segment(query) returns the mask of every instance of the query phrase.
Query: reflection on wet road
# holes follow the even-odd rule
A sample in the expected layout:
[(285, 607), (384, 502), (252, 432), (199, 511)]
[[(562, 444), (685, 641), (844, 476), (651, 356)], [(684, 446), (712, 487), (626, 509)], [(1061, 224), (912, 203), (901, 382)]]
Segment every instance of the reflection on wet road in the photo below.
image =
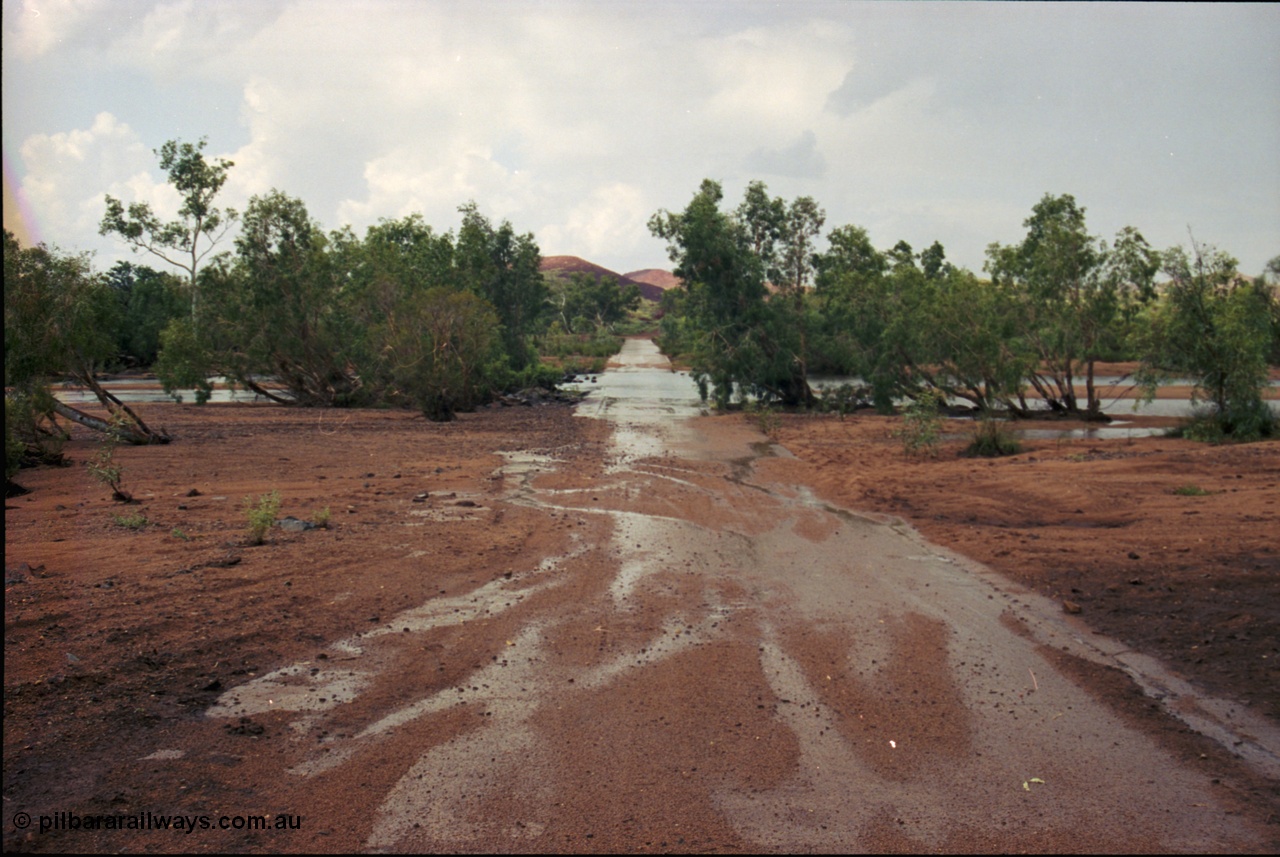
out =
[[(1013, 591), (985, 570), (923, 541), (905, 525), (830, 507), (799, 486), (762, 476), (761, 457), (774, 459), (768, 473), (786, 472), (788, 454), (732, 420), (698, 420), (702, 407), (688, 378), (672, 372), (651, 343), (632, 340), (579, 408), (584, 418), (608, 419), (613, 431), (601, 477), (562, 473), (554, 456), (510, 455), (498, 472), (505, 503), (539, 511), (552, 520), (595, 520), (605, 539), (570, 538), (565, 552), (459, 595), (432, 599), (380, 627), (330, 644), (330, 660), (289, 665), (225, 693), (208, 716), (234, 718), (268, 710), (293, 712), (299, 754), (287, 773), (304, 781), (373, 759), (384, 744), (413, 759), (382, 800), (365, 845), (372, 850), (559, 850), (590, 830), (603, 850), (643, 849), (661, 826), (671, 841), (736, 849), (860, 851), (894, 845), (909, 849), (1210, 850), (1258, 847), (1257, 830), (1220, 808), (1209, 781), (1124, 722), (1056, 669), (1046, 651), (1125, 666), (1123, 647), (1090, 636), (1029, 593)], [(509, 636), (456, 687), (433, 688), (407, 703), (372, 706), (373, 687), (412, 682), (415, 654), (440, 628), (509, 619)], [(1276, 764), (1262, 737), (1243, 749), (1261, 766)], [(1248, 729), (1232, 712), (1205, 710), (1223, 729)]]

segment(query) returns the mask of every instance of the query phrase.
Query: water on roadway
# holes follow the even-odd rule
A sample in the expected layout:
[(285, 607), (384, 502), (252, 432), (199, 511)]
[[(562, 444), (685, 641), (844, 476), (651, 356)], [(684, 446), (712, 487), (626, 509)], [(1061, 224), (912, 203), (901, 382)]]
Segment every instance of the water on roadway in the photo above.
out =
[[(1158, 665), (1094, 635), (1033, 594), (1016, 590), (980, 566), (927, 543), (904, 524), (828, 506), (785, 478), (792, 458), (737, 422), (705, 418), (690, 379), (672, 371), (651, 343), (632, 339), (579, 408), (581, 417), (609, 420), (612, 436), (601, 476), (586, 482), (558, 472), (554, 455), (507, 455), (502, 502), (604, 524), (602, 542), (573, 538), (564, 553), (463, 594), (433, 599), (375, 629), (328, 645), (341, 658), (288, 665), (225, 693), (208, 716), (231, 719), (270, 710), (292, 712), (294, 733), (312, 743), (287, 776), (313, 781), (393, 751), (413, 760), (381, 799), (365, 845), (370, 850), (776, 850), (797, 851), (938, 850), (1201, 851), (1266, 849), (1262, 830), (1222, 806), (1210, 779), (1128, 724), (1056, 668), (1051, 651), (1121, 667), (1271, 777), (1278, 774), (1275, 733), (1228, 703), (1200, 700)], [(435, 689), (388, 709), (360, 709), (359, 702), (389, 670), (407, 675), (415, 644), (437, 629), (496, 617), (512, 619), (510, 638), (458, 688)], [(466, 729), (447, 726), (459, 710), (477, 715)], [(599, 645), (578, 646), (579, 629)]]

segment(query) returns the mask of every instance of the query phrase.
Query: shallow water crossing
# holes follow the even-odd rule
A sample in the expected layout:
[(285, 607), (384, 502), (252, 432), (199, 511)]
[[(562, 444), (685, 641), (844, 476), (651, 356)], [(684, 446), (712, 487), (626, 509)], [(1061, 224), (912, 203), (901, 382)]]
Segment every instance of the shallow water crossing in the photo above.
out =
[[(672, 370), (650, 341), (629, 339), (615, 366), (592, 383), (578, 414), (608, 421), (611, 432), (597, 472), (567, 473), (554, 453), (508, 455), (493, 477), (504, 489), (493, 505), (533, 510), (550, 522), (575, 523), (563, 552), (461, 592), (430, 599), (371, 630), (330, 644), (330, 662), (290, 664), (226, 693), (208, 716), (227, 718), (286, 708), (298, 740), (287, 772), (300, 783), (320, 783), (335, 771), (378, 765), (395, 770), (364, 844), (371, 850), (948, 850), (1252, 850), (1266, 835), (1222, 806), (1208, 777), (1123, 720), (1058, 667), (1064, 657), (1123, 667), (1218, 724), (1262, 770), (1275, 763), (1272, 739), (1233, 711), (1196, 703), (1155, 665), (1137, 664), (1121, 646), (1095, 637), (1034, 595), (1013, 589), (986, 569), (929, 544), (901, 522), (826, 505), (799, 482), (801, 463), (735, 418), (706, 417), (691, 379)], [(476, 663), (456, 685), (435, 685), (420, 671), (423, 650), (472, 627), (492, 647), (464, 653)]]

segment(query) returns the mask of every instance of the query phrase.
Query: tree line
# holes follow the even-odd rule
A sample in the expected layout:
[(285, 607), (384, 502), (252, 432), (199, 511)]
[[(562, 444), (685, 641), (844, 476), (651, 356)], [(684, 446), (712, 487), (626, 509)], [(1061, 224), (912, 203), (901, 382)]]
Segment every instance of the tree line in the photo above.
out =
[(816, 248), (826, 214), (810, 196), (789, 202), (770, 196), (763, 182), (751, 182), (737, 208), (726, 208), (720, 184), (706, 179), (682, 212), (658, 211), (649, 221), (650, 232), (668, 242), (669, 256), (686, 288), (668, 293), (661, 335), (663, 349), (687, 361), (704, 397), (723, 405), (748, 399), (804, 408), (819, 403), (807, 379), (815, 372), (854, 376), (862, 380), (847, 405), (869, 405), (887, 411), (901, 401), (936, 395), (964, 402), (980, 412), (1027, 416), (1049, 412), (1089, 419), (1105, 419), (1094, 373), (1098, 361), (1139, 360), (1137, 379), (1148, 395), (1168, 376), (1193, 378), (1195, 401), (1203, 407), (1202, 429), (1213, 435), (1252, 438), (1272, 435), (1276, 421), (1261, 395), (1268, 382), (1268, 364), (1280, 363), (1280, 303), (1276, 296), (1280, 255), (1257, 280), (1241, 276), (1231, 255), (1200, 243), (1157, 252), (1133, 226), (1122, 229), (1110, 243), (1087, 231), (1084, 208), (1070, 195), (1044, 195), (1023, 224), (1027, 234), (1018, 244), (988, 246), (983, 277), (949, 263), (939, 242), (918, 253), (904, 240), (881, 252), (861, 227), (846, 224), (828, 231), (826, 250)]
[[(183, 202), (176, 218), (165, 222), (145, 203), (125, 204), (107, 195), (100, 230), (173, 267), (174, 273), (122, 261), (103, 274), (94, 270), (91, 257), (43, 245), (23, 248), (7, 229), (4, 235), (6, 439), (6, 474), (24, 458), (57, 449), (67, 434), (56, 424), (59, 416), (135, 444), (169, 441), (100, 383), (97, 376), (109, 367), (152, 366), (168, 393), (194, 389), (197, 402), (207, 402), (216, 376), (282, 404), (322, 406), (409, 406), (441, 421), (515, 387), (553, 386), (564, 371), (541, 363), (533, 338), (551, 328), (563, 339), (592, 340), (596, 330), (611, 329), (639, 297), (584, 280), (548, 285), (539, 270), (541, 255), (534, 236), (485, 217), (473, 201), (461, 206), (458, 229), (438, 232), (418, 214), (380, 221), (360, 236), (349, 227), (326, 232), (301, 201), (277, 189), (251, 199), (243, 213), (215, 205), (232, 163), (204, 157), (204, 139), (195, 144), (171, 141), (155, 153)], [(49, 385), (65, 378), (90, 388), (108, 413), (104, 419), (56, 400)], [(237, 227), (230, 249), (212, 252)]]
[[(535, 336), (564, 354), (565, 340), (611, 330), (637, 306), (639, 295), (608, 280), (580, 276), (547, 285), (535, 237), (484, 217), (474, 202), (461, 206), (459, 228), (439, 233), (418, 214), (380, 221), (360, 236), (349, 227), (326, 232), (301, 201), (277, 189), (251, 199), (243, 213), (215, 204), (233, 163), (205, 158), (204, 139), (195, 144), (170, 141), (155, 153), (182, 202), (176, 218), (165, 222), (145, 203), (106, 198), (100, 231), (175, 268), (176, 274), (124, 261), (99, 274), (88, 256), (46, 247), (23, 248), (5, 231), (6, 462), (63, 435), (57, 415), (137, 444), (168, 441), (96, 380), (103, 368), (124, 363), (153, 366), (167, 392), (194, 389), (198, 403), (207, 400), (217, 375), (278, 403), (322, 406), (410, 406), (439, 421), (514, 387), (553, 384), (560, 373), (539, 361)], [(925, 395), (965, 401), (980, 411), (1026, 415), (1049, 411), (1104, 419), (1093, 375), (1099, 359), (1141, 359), (1140, 381), (1150, 390), (1169, 373), (1193, 376), (1211, 434), (1247, 437), (1270, 435), (1276, 422), (1261, 396), (1270, 363), (1280, 362), (1280, 308), (1274, 294), (1280, 256), (1257, 281), (1241, 277), (1231, 256), (1203, 244), (1157, 252), (1130, 226), (1109, 243), (1087, 232), (1084, 209), (1070, 195), (1046, 196), (1032, 209), (1019, 244), (989, 246), (984, 278), (949, 263), (938, 241), (919, 253), (904, 241), (879, 251), (861, 226), (831, 228), (819, 249), (826, 212), (809, 196), (786, 202), (753, 181), (736, 209), (725, 209), (720, 185), (708, 179), (682, 212), (657, 211), (649, 231), (665, 240), (683, 288), (667, 292), (659, 341), (668, 353), (686, 359), (704, 396), (724, 405), (746, 399), (806, 408), (821, 404), (808, 382), (814, 372), (857, 376), (863, 385), (844, 392), (841, 408), (867, 404), (883, 410)], [(108, 412), (105, 420), (59, 402), (48, 392), (51, 381), (68, 377), (91, 389)], [(238, 226), (229, 250), (213, 251)], [(592, 343), (593, 357), (617, 341)]]

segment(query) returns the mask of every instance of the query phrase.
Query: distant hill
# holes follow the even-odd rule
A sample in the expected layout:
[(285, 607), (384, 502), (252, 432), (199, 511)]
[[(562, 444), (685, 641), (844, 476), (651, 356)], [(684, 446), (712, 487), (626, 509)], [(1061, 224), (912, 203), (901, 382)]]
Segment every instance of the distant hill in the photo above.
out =
[(664, 289), (650, 282), (623, 275), (575, 256), (551, 256), (542, 258), (540, 270), (545, 275), (568, 280), (573, 274), (587, 274), (596, 278), (607, 277), (615, 278), (621, 287), (633, 283), (638, 287), (643, 298), (656, 302), (661, 300)]
[(657, 287), (665, 291), (682, 285), (682, 281), (669, 271), (651, 268), (631, 272), (625, 275), (629, 279), (642, 283), (646, 283)]

